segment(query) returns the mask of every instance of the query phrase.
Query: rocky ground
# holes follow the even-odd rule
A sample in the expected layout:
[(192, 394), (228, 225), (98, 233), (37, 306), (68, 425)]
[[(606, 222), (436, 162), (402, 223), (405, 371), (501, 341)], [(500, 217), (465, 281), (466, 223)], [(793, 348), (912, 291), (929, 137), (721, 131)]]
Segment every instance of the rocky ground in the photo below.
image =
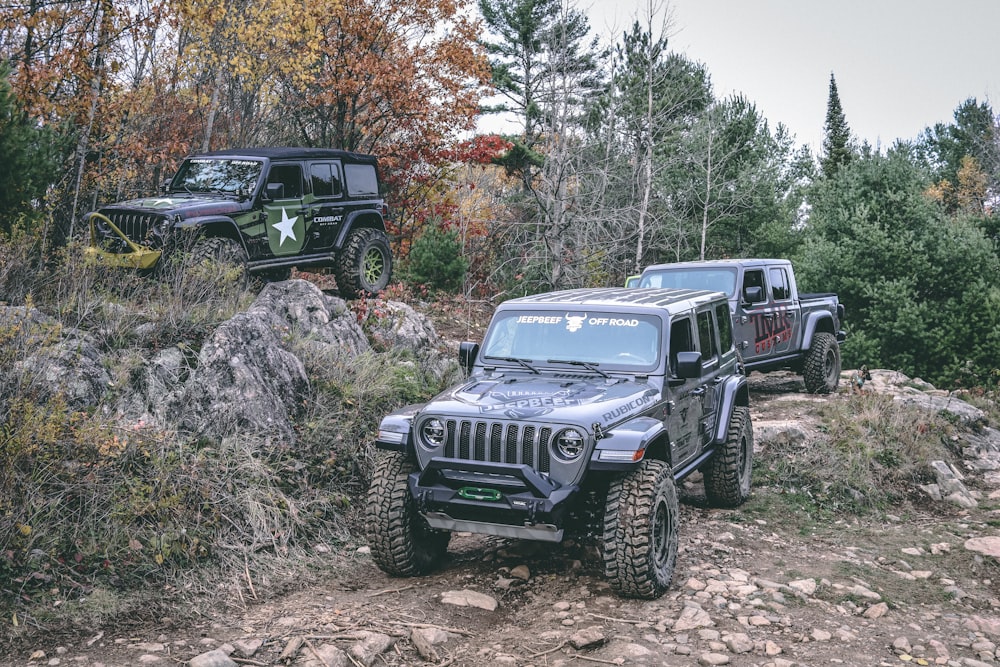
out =
[[(447, 562), (433, 575), (414, 579), (390, 579), (373, 565), (361, 538), (344, 553), (330, 553), (331, 576), (276, 599), (178, 615), (201, 622), (170, 621), (118, 633), (107, 628), (80, 637), (41, 639), (0, 659), (1, 665), (66, 665), (119, 667), (136, 665), (352, 667), (359, 665), (722, 665), (791, 667), (797, 665), (898, 665), (904, 663), (975, 667), (1000, 664), (1000, 569), (994, 536), (1000, 535), (1000, 493), (998, 436), (992, 431), (990, 443), (971, 453), (962, 487), (969, 498), (933, 501), (931, 488), (893, 513), (862, 519), (847, 516), (822, 522), (804, 514), (784, 517), (774, 499), (779, 490), (756, 484), (751, 502), (737, 510), (707, 509), (698, 478), (683, 483), (679, 560), (672, 589), (657, 601), (624, 600), (613, 595), (602, 578), (595, 545), (573, 541), (556, 546), (467, 535), (454, 537)], [(786, 374), (751, 377), (756, 444), (759, 450), (780, 437), (807, 442), (818, 427), (808, 415), (818, 401), (847, 401), (846, 395), (805, 396), (799, 377)], [(901, 390), (890, 374), (875, 374), (875, 391)], [(955, 480), (939, 479), (939, 497), (951, 497)], [(921, 401), (936, 395), (921, 391)]]

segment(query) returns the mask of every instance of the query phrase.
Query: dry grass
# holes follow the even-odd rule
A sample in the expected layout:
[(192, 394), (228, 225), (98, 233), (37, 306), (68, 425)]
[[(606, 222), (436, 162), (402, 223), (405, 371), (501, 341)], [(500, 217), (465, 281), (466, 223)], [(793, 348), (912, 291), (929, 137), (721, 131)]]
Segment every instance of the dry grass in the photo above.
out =
[[(197, 594), (245, 600), (311, 577), (310, 567), (329, 567), (329, 558), (310, 551), (315, 544), (338, 545), (352, 539), (346, 521), (356, 496), (367, 486), (373, 432), (383, 413), (404, 402), (419, 400), (439, 390), (412, 360), (372, 353), (352, 361), (301, 340), (285, 341), (306, 364), (312, 388), (295, 446), (263, 435), (235, 432), (220, 442), (179, 439), (175, 434), (121, 426), (113, 420), (115, 402), (131, 389), (129, 380), (158, 350), (177, 345), (196, 354), (207, 334), (251, 302), (257, 293), (227, 267), (166, 265), (152, 278), (81, 263), (73, 248), (43, 264), (29, 238), (0, 239), (0, 297), (24, 313), (41, 313), (45, 317), (2, 320), (0, 331), (0, 615), (18, 622), (7, 626), (0, 644), (40, 631), (49, 632), (74, 624), (125, 623), (168, 613), (167, 608)], [(107, 358), (113, 387), (100, 404), (78, 409), (56, 395), (41, 405), (21, 362), (43, 352), (72, 329), (87, 335)]]
[(776, 444), (769, 446), (756, 463), (755, 474), (760, 483), (773, 487), (818, 512), (856, 512), (883, 511), (897, 505), (912, 493), (916, 484), (932, 481), (927, 462), (937, 459), (951, 460), (955, 455), (945, 443), (952, 427), (945, 419), (892, 401), (891, 397), (868, 394), (843, 401), (831, 401), (819, 409), (823, 436), (817, 440), (799, 444)]

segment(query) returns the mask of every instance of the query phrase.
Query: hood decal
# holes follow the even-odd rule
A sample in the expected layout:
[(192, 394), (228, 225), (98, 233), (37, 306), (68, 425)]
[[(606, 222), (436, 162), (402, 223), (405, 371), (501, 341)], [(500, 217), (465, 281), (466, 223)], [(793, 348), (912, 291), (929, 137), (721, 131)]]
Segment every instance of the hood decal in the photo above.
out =
[(658, 391), (648, 384), (619, 378), (612, 381), (595, 378), (568, 381), (562, 378), (531, 376), (509, 376), (505, 378), (476, 378), (465, 385), (439, 397), (429, 409), (454, 414), (479, 415), (488, 419), (526, 420), (551, 415), (553, 419), (579, 420), (588, 424), (600, 419), (603, 424), (613, 423), (646, 410), (657, 401)]

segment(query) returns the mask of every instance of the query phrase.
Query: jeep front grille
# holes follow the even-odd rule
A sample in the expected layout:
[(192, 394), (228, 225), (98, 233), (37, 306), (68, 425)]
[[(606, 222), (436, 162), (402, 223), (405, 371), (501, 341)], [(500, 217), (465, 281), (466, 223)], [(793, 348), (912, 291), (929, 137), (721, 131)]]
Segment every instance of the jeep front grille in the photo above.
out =
[[(111, 211), (107, 213), (109, 219), (134, 243), (145, 245), (149, 245), (151, 240), (148, 236), (151, 229), (159, 222), (163, 221), (163, 216), (158, 214), (145, 212)], [(104, 239), (111, 242), (111, 246), (104, 249), (120, 252), (129, 252), (128, 247), (118, 239), (114, 233), (99, 221), (98, 228)]]
[(448, 431), (445, 455), (450, 458), (512, 464), (525, 464), (540, 472), (550, 472), (550, 462), (549, 444), (552, 432), (551, 428), (505, 422), (462, 420), (447, 420)]

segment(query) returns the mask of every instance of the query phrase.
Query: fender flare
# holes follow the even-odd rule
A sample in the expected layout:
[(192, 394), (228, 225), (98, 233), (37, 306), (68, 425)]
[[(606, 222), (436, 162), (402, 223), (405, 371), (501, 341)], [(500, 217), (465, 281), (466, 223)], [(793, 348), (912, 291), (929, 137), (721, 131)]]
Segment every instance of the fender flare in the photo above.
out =
[(403, 407), (383, 417), (379, 425), (375, 442), (376, 449), (390, 451), (397, 451), (416, 461), (415, 446), (413, 428), (413, 422), (416, 416), (425, 404), (412, 404)]
[(590, 470), (630, 470), (644, 459), (647, 449), (662, 439), (668, 438), (667, 429), (661, 421), (647, 416), (639, 416), (616, 426), (607, 432), (597, 441), (590, 460)]
[(720, 394), (717, 419), (713, 443), (717, 445), (725, 442), (733, 412), (736, 407), (749, 407), (749, 391), (746, 377), (742, 375), (732, 375), (718, 389)]
[[(334, 249), (338, 251), (342, 249), (350, 232), (357, 227), (366, 227), (375, 228), (385, 232), (386, 230), (384, 220), (380, 212), (374, 209), (364, 209), (351, 211), (347, 214), (338, 231), (334, 245)], [(361, 224), (355, 224), (359, 218), (366, 218)]]
[[(829, 312), (823, 311), (815, 311), (807, 314), (805, 318), (804, 327), (804, 332), (802, 340), (801, 350), (804, 354), (811, 347), (813, 338), (817, 330), (826, 331), (830, 333), (834, 333), (833, 318)], [(828, 323), (826, 327), (820, 327), (824, 323)]]
[(202, 228), (224, 229), (229, 233), (223, 234), (213, 234), (216, 236), (225, 236), (238, 241), (245, 252), (247, 249), (245, 240), (238, 226), (234, 220), (227, 216), (203, 216), (183, 219), (172, 224), (171, 228), (177, 230), (184, 230)]

